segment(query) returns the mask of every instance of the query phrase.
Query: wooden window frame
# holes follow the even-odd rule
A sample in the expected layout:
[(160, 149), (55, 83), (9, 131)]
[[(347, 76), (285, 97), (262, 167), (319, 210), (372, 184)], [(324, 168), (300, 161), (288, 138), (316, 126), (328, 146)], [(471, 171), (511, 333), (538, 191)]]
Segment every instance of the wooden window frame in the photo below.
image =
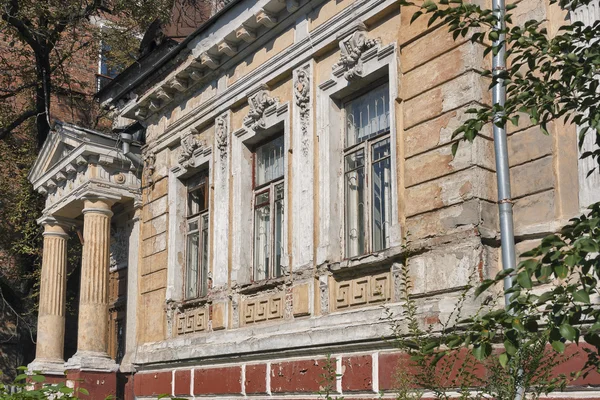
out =
[[(375, 252), (384, 250), (390, 246), (389, 232), (387, 232), (387, 238), (384, 247), (373, 251), (374, 234), (373, 227), (374, 221), (373, 198), (375, 193), (372, 184), (373, 164), (386, 158), (390, 158), (390, 170), (394, 168), (394, 161), (391, 156), (391, 120), (386, 130), (355, 144), (347, 145), (348, 135), (348, 124), (344, 122), (343, 127), (343, 152), (342, 156), (343, 172), (343, 193), (344, 213), (343, 217), (344, 233), (344, 252), (345, 258), (349, 258), (361, 256)], [(346, 157), (361, 151), (364, 153), (364, 163), (362, 167), (364, 171), (364, 198), (365, 206), (362, 213), (364, 222), (364, 237), (363, 241), (364, 251), (361, 253), (349, 255), (350, 243), (348, 231), (349, 227), (347, 212), (348, 202), (348, 194), (346, 182), (346, 175), (360, 168), (355, 168), (347, 171), (346, 161)], [(387, 87), (389, 101), (390, 91), (389, 82), (386, 76), (386, 79), (379, 80), (365, 89), (358, 91), (348, 98), (343, 100), (341, 109), (344, 121), (347, 121), (348, 115), (348, 108), (351, 102), (366, 94), (377, 90), (384, 86)], [(372, 152), (375, 145), (384, 141), (389, 140), (390, 151), (387, 157), (380, 158), (377, 160), (372, 160)], [(392, 204), (394, 199), (390, 199)], [(394, 183), (390, 181), (390, 185)]]

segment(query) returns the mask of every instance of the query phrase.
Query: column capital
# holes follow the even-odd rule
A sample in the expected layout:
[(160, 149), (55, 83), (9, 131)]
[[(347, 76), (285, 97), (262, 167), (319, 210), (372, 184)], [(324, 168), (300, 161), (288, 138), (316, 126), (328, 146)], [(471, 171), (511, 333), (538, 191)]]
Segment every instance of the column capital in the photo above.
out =
[(45, 231), (43, 235), (51, 235), (68, 236), (68, 231), (72, 228), (78, 225), (77, 221), (71, 219), (55, 216), (50, 214), (46, 214), (39, 218), (36, 222), (44, 227)]
[(113, 215), (111, 208), (115, 201), (114, 199), (109, 199), (94, 197), (87, 197), (83, 199), (84, 203), (83, 214), (92, 213), (104, 214), (110, 217)]

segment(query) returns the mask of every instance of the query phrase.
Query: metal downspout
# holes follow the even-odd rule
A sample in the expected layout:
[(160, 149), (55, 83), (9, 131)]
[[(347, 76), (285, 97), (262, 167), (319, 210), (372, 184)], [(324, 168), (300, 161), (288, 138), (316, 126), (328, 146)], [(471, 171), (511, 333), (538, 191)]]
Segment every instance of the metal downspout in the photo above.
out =
[[(513, 217), (513, 204), (511, 195), (510, 176), (508, 157), (507, 138), (505, 124), (498, 126), (493, 123), (493, 131), (497, 177), (498, 199), (502, 262), (503, 270), (516, 269), (516, 262)], [(492, 10), (498, 17), (496, 26), (499, 32), (498, 39), (493, 41), (493, 45), (499, 48), (497, 54), (493, 56), (492, 65), (493, 76), (496, 77), (506, 70), (506, 51), (504, 30), (505, 26), (505, 0), (492, 0)], [(504, 107), (506, 98), (504, 79), (498, 79), (496, 84), (493, 88), (492, 97), (493, 105), (499, 105)], [(504, 287), (505, 291), (512, 287), (512, 278), (509, 274), (504, 280)], [(517, 387), (515, 400), (521, 400), (524, 394), (523, 387)], [(494, 123), (500, 120), (504, 115), (504, 111), (498, 111), (494, 116)], [(509, 306), (510, 294), (505, 294), (505, 306)], [(519, 369), (516, 373), (520, 375), (524, 372)]]

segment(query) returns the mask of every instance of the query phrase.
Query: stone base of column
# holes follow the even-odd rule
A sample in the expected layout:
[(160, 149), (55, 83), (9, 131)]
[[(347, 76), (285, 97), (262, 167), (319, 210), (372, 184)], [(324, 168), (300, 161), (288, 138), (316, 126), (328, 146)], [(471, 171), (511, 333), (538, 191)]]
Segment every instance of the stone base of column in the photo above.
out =
[(64, 360), (36, 359), (28, 365), (28, 372), (31, 373), (35, 372), (45, 376), (48, 375), (65, 376), (66, 369)]
[[(108, 398), (117, 398), (117, 373), (115, 372), (86, 371), (78, 370), (67, 370), (67, 384), (75, 389), (75, 394), (90, 400), (104, 400)], [(90, 396), (81, 396), (77, 390), (81, 388), (86, 389)]]
[(64, 369), (69, 370), (76, 370), (98, 372), (116, 372), (120, 366), (105, 353), (85, 351), (79, 351), (64, 364)]

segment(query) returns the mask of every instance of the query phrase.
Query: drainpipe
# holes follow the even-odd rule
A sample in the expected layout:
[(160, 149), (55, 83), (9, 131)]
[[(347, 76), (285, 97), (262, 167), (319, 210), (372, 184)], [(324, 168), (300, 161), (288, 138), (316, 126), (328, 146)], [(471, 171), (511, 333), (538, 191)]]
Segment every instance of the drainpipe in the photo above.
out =
[(121, 132), (120, 134), (120, 138), (122, 142), (122, 149), (123, 155), (127, 157), (137, 167), (141, 167), (143, 163), (141, 157), (135, 154), (130, 152), (130, 146), (133, 140), (133, 135), (129, 133)]
[[(501, 250), (503, 270), (516, 269), (516, 262), (513, 217), (513, 204), (511, 196), (511, 192), (506, 129), (505, 124), (498, 126), (494, 123), (493, 130), (497, 178), (499, 217), (501, 240)], [(506, 70), (506, 56), (505, 33), (499, 33), (497, 40), (493, 41), (493, 46), (499, 46), (499, 50), (492, 60), (492, 73), (495, 78)], [(496, 28), (501, 32), (505, 29), (505, 0), (492, 0), (492, 8), (497, 17)], [(492, 97), (493, 105), (499, 105), (504, 107), (506, 98), (504, 79), (498, 79), (496, 84), (493, 88)], [(515, 395), (515, 400), (522, 400), (524, 393), (523, 386), (518, 386)], [(504, 280), (504, 287), (505, 291), (512, 287), (512, 276), (506, 276)], [(498, 111), (494, 116), (494, 122), (498, 121), (504, 116), (504, 111)], [(509, 306), (511, 294), (505, 294), (505, 307)], [(521, 376), (524, 372), (520, 369), (516, 373)]]

